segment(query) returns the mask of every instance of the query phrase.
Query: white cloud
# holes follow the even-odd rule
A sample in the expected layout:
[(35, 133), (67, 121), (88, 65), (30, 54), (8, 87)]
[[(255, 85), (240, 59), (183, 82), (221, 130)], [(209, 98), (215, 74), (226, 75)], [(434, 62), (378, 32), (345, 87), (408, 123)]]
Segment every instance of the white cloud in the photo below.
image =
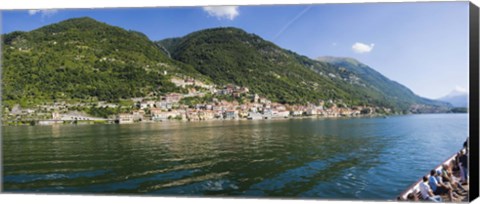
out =
[(356, 43), (352, 45), (352, 49), (354, 52), (362, 54), (363, 53), (367, 53), (372, 51), (374, 47), (374, 44), (372, 43), (369, 45), (363, 43), (357, 42)]
[(238, 6), (206, 6), (208, 7), (203, 7), (204, 12), (205, 11), (211, 16), (217, 17), (219, 19), (225, 18), (226, 19), (232, 20), (239, 15)]
[(31, 17), (32, 16), (38, 14), (42, 15), (40, 16), (43, 17), (50, 17), (57, 13), (58, 11), (59, 10), (51, 9), (46, 9), (44, 10), (29, 10), (28, 13)]

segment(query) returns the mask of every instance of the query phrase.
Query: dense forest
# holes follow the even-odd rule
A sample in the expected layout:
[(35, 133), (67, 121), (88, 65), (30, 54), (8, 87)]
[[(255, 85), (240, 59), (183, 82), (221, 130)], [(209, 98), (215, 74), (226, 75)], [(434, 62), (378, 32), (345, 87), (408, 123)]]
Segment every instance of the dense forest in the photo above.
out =
[(315, 60), (281, 48), (269, 42), (254, 34), (250, 34), (238, 28), (215, 28), (195, 32), (181, 38), (166, 39), (158, 42), (174, 59), (191, 65), (201, 73), (208, 76), (217, 84), (225, 84), (232, 83), (249, 87), (255, 92), (266, 96), (271, 99), (282, 103), (299, 104), (327, 99), (340, 100), (349, 105), (374, 105), (391, 108), (397, 111), (406, 111), (414, 104), (423, 104), (431, 108), (447, 108), (448, 104), (421, 98), (404, 86), (388, 79), (371, 68), (358, 62), (339, 58), (335, 60)]
[(3, 99), (6, 104), (19, 103), (26, 106), (47, 101), (78, 99), (90, 99), (112, 101), (134, 97), (144, 96), (149, 93), (158, 93), (179, 91), (177, 87), (169, 81), (168, 73), (182, 73), (194, 76), (198, 74), (189, 66), (171, 59), (160, 51), (158, 47), (143, 34), (98, 22), (90, 18), (77, 18), (54, 24), (29, 32), (13, 32), (3, 36), (3, 74), (2, 79)]

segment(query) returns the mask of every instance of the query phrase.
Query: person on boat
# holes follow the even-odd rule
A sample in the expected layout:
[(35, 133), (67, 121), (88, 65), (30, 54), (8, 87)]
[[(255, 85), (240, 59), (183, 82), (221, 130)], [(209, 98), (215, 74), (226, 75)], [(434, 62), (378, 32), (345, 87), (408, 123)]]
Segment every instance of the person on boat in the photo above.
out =
[(459, 165), (461, 172), (461, 180), (463, 184), (468, 184), (468, 152), (464, 152), (463, 149), (459, 158)]
[(452, 194), (454, 198), (460, 198), (460, 196), (464, 196), (466, 194), (464, 193), (459, 191), (459, 190), (456, 186), (452, 186), (451, 183), (443, 180), (442, 173), (440, 169), (439, 168), (436, 172), (435, 177), (440, 185), (444, 186), (448, 189), (452, 191)]
[(431, 170), (429, 179), (428, 183), (430, 187), (435, 195), (440, 195), (447, 194), (448, 192), (449, 199), (454, 202), (454, 198), (452, 190), (447, 186), (444, 184), (439, 182), (436, 177), (437, 176), (437, 172), (435, 170)]
[(435, 202), (443, 202), (442, 198), (439, 196), (434, 194), (432, 190), (428, 184), (427, 181), (428, 183), (429, 178), (426, 176), (423, 177), (423, 182), (420, 183), (419, 186), (422, 198), (425, 200), (429, 200)]
[(453, 162), (452, 167), (452, 171), (461, 171), (460, 166), (460, 164), (459, 159), (462, 154), (462, 153), (463, 152), (459, 151), (456, 156), (455, 159), (451, 162)]
[(407, 196), (407, 200), (410, 201), (419, 201), (418, 197), (413, 193), (409, 193)]
[(463, 195), (468, 194), (468, 191), (465, 190), (459, 181), (459, 179), (453, 176), (452, 170), (450, 165), (446, 164), (444, 164), (443, 163), (441, 172), (439, 173), (441, 176), (444, 183), (449, 183), (452, 188), (457, 192), (457, 194)]

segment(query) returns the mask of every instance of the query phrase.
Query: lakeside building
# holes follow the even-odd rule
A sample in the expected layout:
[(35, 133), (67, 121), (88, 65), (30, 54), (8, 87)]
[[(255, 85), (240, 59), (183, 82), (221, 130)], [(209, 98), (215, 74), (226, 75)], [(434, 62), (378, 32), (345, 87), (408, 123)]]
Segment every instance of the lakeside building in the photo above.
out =
[(164, 96), (162, 100), (168, 103), (178, 103), (183, 97), (183, 95), (178, 93), (169, 93)]
[(300, 110), (294, 110), (293, 112), (292, 110), (290, 114), (293, 116), (302, 116), (304, 112)]
[(263, 119), (263, 115), (261, 113), (255, 112), (249, 112), (247, 118), (247, 119), (252, 120), (258, 120)]
[(155, 106), (156, 108), (160, 108), (162, 110), (169, 110), (173, 108), (173, 103), (169, 103), (165, 101), (157, 101), (156, 103), (155, 101)]
[(73, 112), (74, 113), (61, 114), (57, 112), (53, 112), (52, 115), (52, 120), (67, 121), (104, 121), (108, 120), (106, 118), (102, 118), (96, 117), (86, 116), (82, 114)]
[(58, 124), (62, 124), (65, 122), (61, 120), (40, 120), (39, 122), (38, 120), (38, 125), (51, 125)]
[(144, 120), (145, 112), (144, 110), (140, 109), (141, 110), (137, 110), (132, 112), (132, 116), (134, 121), (142, 121)]
[(134, 122), (134, 118), (133, 114), (125, 113), (121, 113), (123, 114), (119, 114), (117, 118), (119, 124), (125, 124), (132, 123)]
[(152, 100), (150, 100), (141, 102), (140, 103), (139, 105), (140, 109), (154, 108), (156, 103), (156, 102)]
[[(147, 121), (186, 120), (190, 121), (222, 119), (226, 120), (245, 119), (266, 119), (308, 116), (319, 117), (348, 117), (364, 115), (375, 114), (376, 109), (388, 113), (391, 109), (376, 107), (359, 106), (349, 108), (340, 100), (319, 100), (317, 104), (311, 103), (304, 105), (292, 105), (273, 102), (264, 96), (253, 93), (247, 88), (229, 84), (217, 89), (215, 85), (209, 85), (191, 78), (185, 77), (183, 78), (173, 77), (172, 81), (176, 86), (188, 88), (189, 92), (185, 94), (177, 93), (167, 93), (159, 99), (157, 95), (151, 94), (145, 97), (131, 98), (125, 103), (115, 104), (104, 101), (81, 102), (69, 103), (62, 101), (47, 105), (47, 104), (40, 105), (33, 109), (23, 109), (18, 105), (14, 106), (11, 110), (6, 110), (8, 120), (23, 121), (32, 121), (46, 120), (50, 119), (48, 114), (52, 113), (52, 119), (65, 121), (113, 120), (117, 120), (121, 123), (127, 123)], [(86, 116), (84, 112), (88, 112), (93, 108), (106, 108), (115, 109), (116, 114), (112, 115), (110, 119)], [(203, 101), (196, 104), (186, 104), (180, 103), (182, 99), (190, 97), (203, 97), (209, 92), (198, 87), (214, 90), (210, 102)], [(221, 95), (231, 96), (226, 99), (222, 99)], [(77, 113), (71, 113), (72, 110), (81, 110)], [(323, 105), (328, 104), (328, 109)], [(52, 121), (44, 123), (56, 123)], [(119, 105), (121, 104), (132, 104), (130, 105)]]
[(225, 119), (230, 120), (238, 119), (238, 111), (236, 110), (227, 110), (229, 111), (225, 111), (224, 116)]
[(182, 114), (176, 111), (169, 111), (163, 112), (163, 111), (161, 112), (157, 112), (159, 113), (152, 114), (152, 116), (151, 120), (154, 121), (165, 121), (171, 119), (173, 119), (181, 117)]
[(206, 111), (200, 111), (198, 114), (199, 119), (202, 120), (213, 120), (215, 117), (215, 115), (213, 111), (208, 110)]
[(278, 117), (284, 118), (288, 118), (290, 115), (290, 111), (284, 110), (280, 110), (282, 111), (278, 111), (277, 116)]

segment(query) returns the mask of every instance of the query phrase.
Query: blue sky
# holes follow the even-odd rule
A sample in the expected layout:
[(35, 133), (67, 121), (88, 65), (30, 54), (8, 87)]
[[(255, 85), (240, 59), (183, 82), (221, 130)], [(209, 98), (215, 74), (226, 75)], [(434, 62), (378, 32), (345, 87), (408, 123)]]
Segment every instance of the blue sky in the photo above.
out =
[(87, 16), (112, 25), (145, 33), (152, 40), (183, 36), (191, 32), (206, 28), (225, 26), (239, 27), (250, 33), (254, 33), (282, 47), (312, 58), (320, 56), (330, 56), (353, 57), (375, 69), (389, 78), (405, 85), (421, 96), (432, 98), (438, 98), (447, 94), (454, 89), (461, 90), (468, 89), (468, 2), (431, 2), (429, 3), (385, 3), (363, 4), (334, 4), (275, 6), (207, 7), (113, 9), (18, 10), (2, 12), (2, 33), (8, 33), (17, 30), (27, 31), (70, 18)]

